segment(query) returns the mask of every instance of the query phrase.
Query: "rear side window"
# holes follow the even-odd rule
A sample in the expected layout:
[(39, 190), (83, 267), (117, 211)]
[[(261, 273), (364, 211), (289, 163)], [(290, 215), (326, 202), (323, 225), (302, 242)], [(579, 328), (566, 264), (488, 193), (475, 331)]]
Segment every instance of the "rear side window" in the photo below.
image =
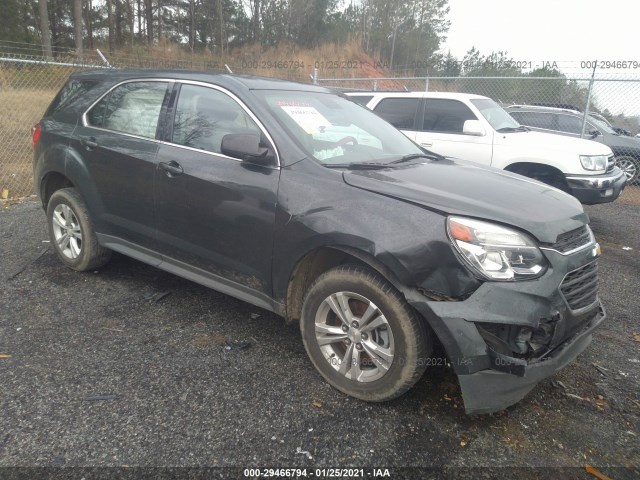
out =
[(465, 121), (470, 120), (477, 120), (477, 118), (469, 108), (461, 102), (455, 100), (439, 99), (427, 99), (425, 105), (425, 109), (422, 128), (422, 131), (446, 133), (462, 134)]
[(71, 79), (64, 86), (56, 96), (44, 115), (47, 116), (51, 115), (69, 105), (75, 100), (79, 98), (96, 85), (99, 82), (93, 81), (83, 81)]
[(356, 103), (357, 103), (364, 106), (373, 98), (372, 94), (371, 96), (351, 96), (347, 97), (349, 98)]
[(551, 130), (559, 130), (554, 120), (555, 115), (546, 113), (532, 112), (508, 112), (522, 125)]
[(403, 129), (414, 130), (414, 121), (419, 103), (419, 99), (409, 98), (388, 98), (383, 100), (374, 108), (374, 112), (399, 129)]
[(580, 134), (582, 131), (582, 122), (579, 118), (569, 115), (560, 114), (557, 116), (558, 126), (558, 130), (565, 132), (576, 134)]
[(221, 153), (222, 138), (228, 134), (237, 134), (246, 133), (261, 136), (260, 128), (238, 103), (223, 92), (210, 88), (193, 85), (185, 84), (181, 87), (176, 109), (172, 139), (173, 143), (216, 153)]
[(117, 87), (104, 97), (88, 112), (86, 117), (88, 125), (134, 135), (151, 138), (155, 138), (159, 115), (168, 86), (167, 82), (130, 82)]

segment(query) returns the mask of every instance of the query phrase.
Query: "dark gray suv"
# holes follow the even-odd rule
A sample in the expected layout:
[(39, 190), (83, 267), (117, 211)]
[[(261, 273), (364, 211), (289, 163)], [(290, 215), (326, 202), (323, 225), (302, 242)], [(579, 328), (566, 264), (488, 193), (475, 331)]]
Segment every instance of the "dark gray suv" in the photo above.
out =
[(606, 316), (598, 296), (598, 247), (579, 201), (559, 190), (515, 174), (445, 158), (425, 151), (374, 113), (324, 88), (262, 78), (187, 72), (113, 70), (73, 74), (33, 131), (35, 187), (46, 213), (51, 241), (63, 265), (82, 272), (105, 266), (113, 250), (277, 313), (300, 326), (303, 342), (312, 364), (333, 387), (362, 400), (385, 401), (405, 393), (430, 366), (449, 364), (458, 375), (467, 412), (493, 412), (517, 402), (540, 381), (566, 365), (588, 346), (593, 331)]
[[(580, 138), (582, 132), (583, 114), (574, 110), (557, 108), (527, 105), (514, 105), (504, 109), (519, 123), (537, 131), (560, 134)], [(623, 135), (617, 132), (604, 122), (588, 114), (585, 130), (585, 138), (594, 140), (609, 146), (614, 154), (617, 166), (624, 171), (629, 185), (640, 185), (640, 139)]]

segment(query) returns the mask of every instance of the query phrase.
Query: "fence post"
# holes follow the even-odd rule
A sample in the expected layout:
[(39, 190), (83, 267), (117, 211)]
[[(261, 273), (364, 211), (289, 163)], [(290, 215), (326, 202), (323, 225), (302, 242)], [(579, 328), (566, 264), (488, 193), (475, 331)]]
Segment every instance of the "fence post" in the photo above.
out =
[(318, 76), (319, 72), (318, 68), (314, 68), (313, 71), (312, 79), (313, 85), (318, 85)]
[(372, 90), (375, 91), (377, 91), (377, 80), (373, 80), (373, 86)]
[(429, 77), (426, 77), (425, 80), (425, 92), (428, 92), (429, 90)]
[(593, 86), (594, 82), (595, 72), (597, 64), (597, 60), (596, 60), (593, 67), (592, 76), (590, 80), (586, 105), (582, 121), (581, 138), (584, 138), (587, 117), (589, 112)]

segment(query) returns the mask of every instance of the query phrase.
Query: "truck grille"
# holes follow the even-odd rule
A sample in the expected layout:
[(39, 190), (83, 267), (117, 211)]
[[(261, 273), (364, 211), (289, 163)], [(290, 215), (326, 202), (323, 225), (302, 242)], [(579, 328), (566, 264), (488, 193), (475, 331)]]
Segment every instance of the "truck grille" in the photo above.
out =
[(588, 245), (591, 241), (591, 236), (588, 228), (586, 225), (560, 235), (558, 235), (556, 243), (551, 248), (561, 253), (565, 253), (579, 248), (583, 246)]
[(611, 172), (615, 166), (616, 162), (616, 161), (613, 155), (608, 157), (607, 166), (606, 172)]
[(560, 286), (560, 291), (570, 307), (574, 311), (591, 305), (595, 303), (597, 299), (598, 285), (598, 264), (596, 260), (567, 274), (562, 282)]

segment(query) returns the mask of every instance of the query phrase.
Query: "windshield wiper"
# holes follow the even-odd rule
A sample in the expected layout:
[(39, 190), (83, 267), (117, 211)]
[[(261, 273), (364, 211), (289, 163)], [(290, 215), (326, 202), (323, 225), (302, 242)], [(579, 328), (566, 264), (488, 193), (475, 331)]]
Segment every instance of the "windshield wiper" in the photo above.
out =
[(387, 168), (386, 164), (371, 162), (350, 162), (352, 163), (328, 164), (324, 164), (325, 167), (330, 168), (336, 168), (357, 169), (378, 169)]
[(425, 158), (435, 160), (441, 160), (446, 158), (441, 155), (434, 153), (429, 154), (423, 153), (417, 154), (411, 154), (405, 155), (398, 159), (390, 162), (387, 165), (403, 163), (414, 159), (421, 158)]
[(521, 125), (517, 127), (503, 127), (499, 129), (496, 130), (501, 133), (518, 132), (523, 132), (530, 131), (530, 128), (523, 125)]

